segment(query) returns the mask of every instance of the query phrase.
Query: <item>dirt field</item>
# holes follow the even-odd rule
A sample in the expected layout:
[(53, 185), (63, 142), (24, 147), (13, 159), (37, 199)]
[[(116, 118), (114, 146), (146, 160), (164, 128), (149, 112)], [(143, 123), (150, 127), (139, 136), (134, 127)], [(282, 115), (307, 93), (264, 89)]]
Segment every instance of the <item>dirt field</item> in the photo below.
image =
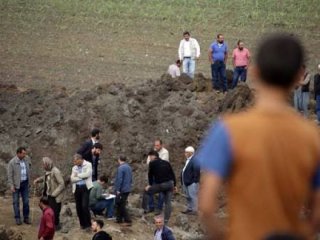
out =
[[(115, 81), (131, 85), (146, 79), (155, 79), (165, 72), (169, 64), (177, 58), (177, 49), (183, 30), (190, 30), (192, 35), (197, 38), (201, 46), (202, 54), (197, 66), (197, 72), (202, 72), (209, 78), (210, 70), (207, 58), (207, 49), (218, 32), (223, 32), (231, 50), (239, 38), (243, 39), (248, 47), (254, 52), (256, 41), (264, 32), (283, 30), (299, 35), (305, 42), (309, 53), (309, 68), (313, 71), (319, 60), (320, 49), (319, 45), (320, 33), (320, 7), (316, 0), (298, 1), (244, 1), (220, 1), (215, 0), (183, 1), (156, 0), (150, 1), (111, 1), (95, 0), (90, 2), (75, 0), (64, 1), (60, 0), (46, 1), (1, 0), (0, 5), (0, 83), (11, 83), (26, 88), (48, 88), (53, 85), (66, 87), (69, 91), (75, 88), (90, 88), (97, 84)], [(228, 64), (231, 68), (231, 59)]]

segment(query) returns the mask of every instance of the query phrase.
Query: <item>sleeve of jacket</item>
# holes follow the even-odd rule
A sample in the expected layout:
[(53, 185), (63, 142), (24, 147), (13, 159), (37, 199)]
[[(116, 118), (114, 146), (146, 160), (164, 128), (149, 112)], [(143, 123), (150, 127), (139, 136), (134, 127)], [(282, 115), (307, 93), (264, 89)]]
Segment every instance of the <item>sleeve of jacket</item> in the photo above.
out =
[(74, 166), (72, 169), (72, 172), (70, 178), (72, 183), (75, 183), (82, 180), (80, 177), (75, 176), (76, 171)]
[(86, 141), (77, 151), (77, 153), (83, 156), (87, 154), (89, 150), (90, 151), (91, 149), (91, 143), (90, 141)]
[(196, 162), (194, 158), (192, 162), (192, 166), (193, 178), (194, 182), (197, 182), (197, 184), (200, 180), (200, 168)]
[(148, 175), (148, 182), (150, 186), (153, 184), (153, 167), (154, 163), (152, 160), (149, 164)]
[(182, 52), (183, 44), (183, 40), (181, 40), (179, 45), (178, 54), (180, 60), (183, 60)]
[(86, 164), (83, 168), (83, 169), (82, 173), (78, 174), (78, 177), (82, 179), (86, 179), (90, 177), (91, 175), (92, 177), (92, 164), (90, 162), (86, 162)]
[(169, 168), (169, 170), (171, 174), (172, 178), (174, 182), (174, 186), (176, 186), (176, 179), (175, 174), (172, 167), (170, 163), (168, 163), (169, 165), (170, 170)]
[(9, 186), (12, 187), (14, 186), (13, 179), (13, 174), (14, 176), (13, 169), (13, 161), (11, 160), (8, 165), (7, 169), (8, 183)]
[(41, 237), (45, 238), (46, 240), (46, 237), (50, 236), (54, 230), (54, 222), (51, 220), (53, 220), (52, 216), (51, 216), (47, 213), (45, 213), (45, 216), (44, 216), (46, 224), (45, 230), (42, 235)]
[(166, 238), (164, 239), (169, 240), (175, 240), (175, 238), (173, 234), (171, 229), (167, 228), (166, 229), (165, 236)]
[(65, 186), (65, 184), (61, 173), (57, 168), (54, 172), (54, 176), (55, 178), (58, 183), (58, 187), (52, 192), (52, 196), (55, 197), (56, 197), (64, 190)]
[(119, 167), (117, 171), (117, 173), (115, 183), (115, 190), (116, 192), (120, 192), (122, 183), (123, 181), (123, 171), (121, 167)]
[(196, 57), (199, 58), (200, 56), (200, 46), (197, 40), (195, 39), (194, 38), (194, 42), (196, 50)]

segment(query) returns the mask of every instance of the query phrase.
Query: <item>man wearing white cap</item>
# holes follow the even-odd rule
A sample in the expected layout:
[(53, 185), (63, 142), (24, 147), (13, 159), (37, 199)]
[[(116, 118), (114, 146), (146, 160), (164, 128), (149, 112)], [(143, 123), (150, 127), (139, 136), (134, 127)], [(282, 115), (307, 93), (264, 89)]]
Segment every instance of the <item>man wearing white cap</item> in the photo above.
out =
[(196, 215), (197, 211), (197, 196), (199, 187), (200, 173), (200, 169), (197, 165), (194, 156), (195, 149), (191, 146), (190, 146), (185, 149), (185, 152), (186, 162), (181, 174), (181, 179), (183, 190), (185, 191), (187, 200), (187, 209), (181, 213), (192, 215)]

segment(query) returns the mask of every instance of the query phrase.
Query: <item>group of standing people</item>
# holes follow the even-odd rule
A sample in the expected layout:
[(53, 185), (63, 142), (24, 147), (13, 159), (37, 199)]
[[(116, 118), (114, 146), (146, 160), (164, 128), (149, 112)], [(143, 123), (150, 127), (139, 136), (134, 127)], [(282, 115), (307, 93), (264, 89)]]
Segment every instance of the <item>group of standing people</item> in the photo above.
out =
[[(226, 66), (228, 58), (228, 46), (222, 34), (218, 34), (216, 39), (210, 46), (208, 52), (208, 58), (211, 65), (212, 86), (215, 91), (227, 93), (229, 87), (226, 76)], [(196, 62), (200, 57), (200, 46), (197, 40), (191, 37), (189, 32), (187, 31), (183, 33), (183, 38), (180, 42), (178, 53), (179, 58), (176, 63), (169, 66), (168, 73), (174, 78), (180, 76), (180, 66), (183, 65), (183, 73), (186, 73), (189, 77), (194, 78), (195, 69), (196, 67)], [(232, 63), (234, 68), (233, 77), (231, 88), (235, 88), (237, 85), (239, 80), (245, 82), (247, 78), (247, 70), (250, 63), (251, 54), (249, 50), (244, 47), (244, 42), (240, 39), (237, 43), (237, 47), (232, 51)]]

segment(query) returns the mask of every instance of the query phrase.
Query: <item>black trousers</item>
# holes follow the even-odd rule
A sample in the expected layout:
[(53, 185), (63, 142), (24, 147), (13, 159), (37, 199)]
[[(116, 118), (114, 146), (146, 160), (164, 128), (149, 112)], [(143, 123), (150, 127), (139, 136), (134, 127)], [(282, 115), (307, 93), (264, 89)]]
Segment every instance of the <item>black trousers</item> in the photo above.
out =
[(125, 193), (120, 193), (120, 194), (116, 196), (115, 202), (117, 210), (116, 213), (116, 218), (117, 222), (121, 223), (122, 222), (131, 223), (131, 221), (130, 217), (126, 208), (129, 192)]
[(91, 226), (91, 218), (89, 208), (89, 198), (90, 190), (87, 189), (86, 185), (77, 185), (76, 188), (75, 193), (74, 193), (76, 205), (76, 209), (80, 224), (81, 228), (87, 228)]
[(60, 222), (60, 216), (61, 206), (61, 202), (59, 203), (57, 203), (55, 197), (49, 196), (48, 195), (49, 206), (53, 209), (55, 218), (55, 226), (58, 226)]

